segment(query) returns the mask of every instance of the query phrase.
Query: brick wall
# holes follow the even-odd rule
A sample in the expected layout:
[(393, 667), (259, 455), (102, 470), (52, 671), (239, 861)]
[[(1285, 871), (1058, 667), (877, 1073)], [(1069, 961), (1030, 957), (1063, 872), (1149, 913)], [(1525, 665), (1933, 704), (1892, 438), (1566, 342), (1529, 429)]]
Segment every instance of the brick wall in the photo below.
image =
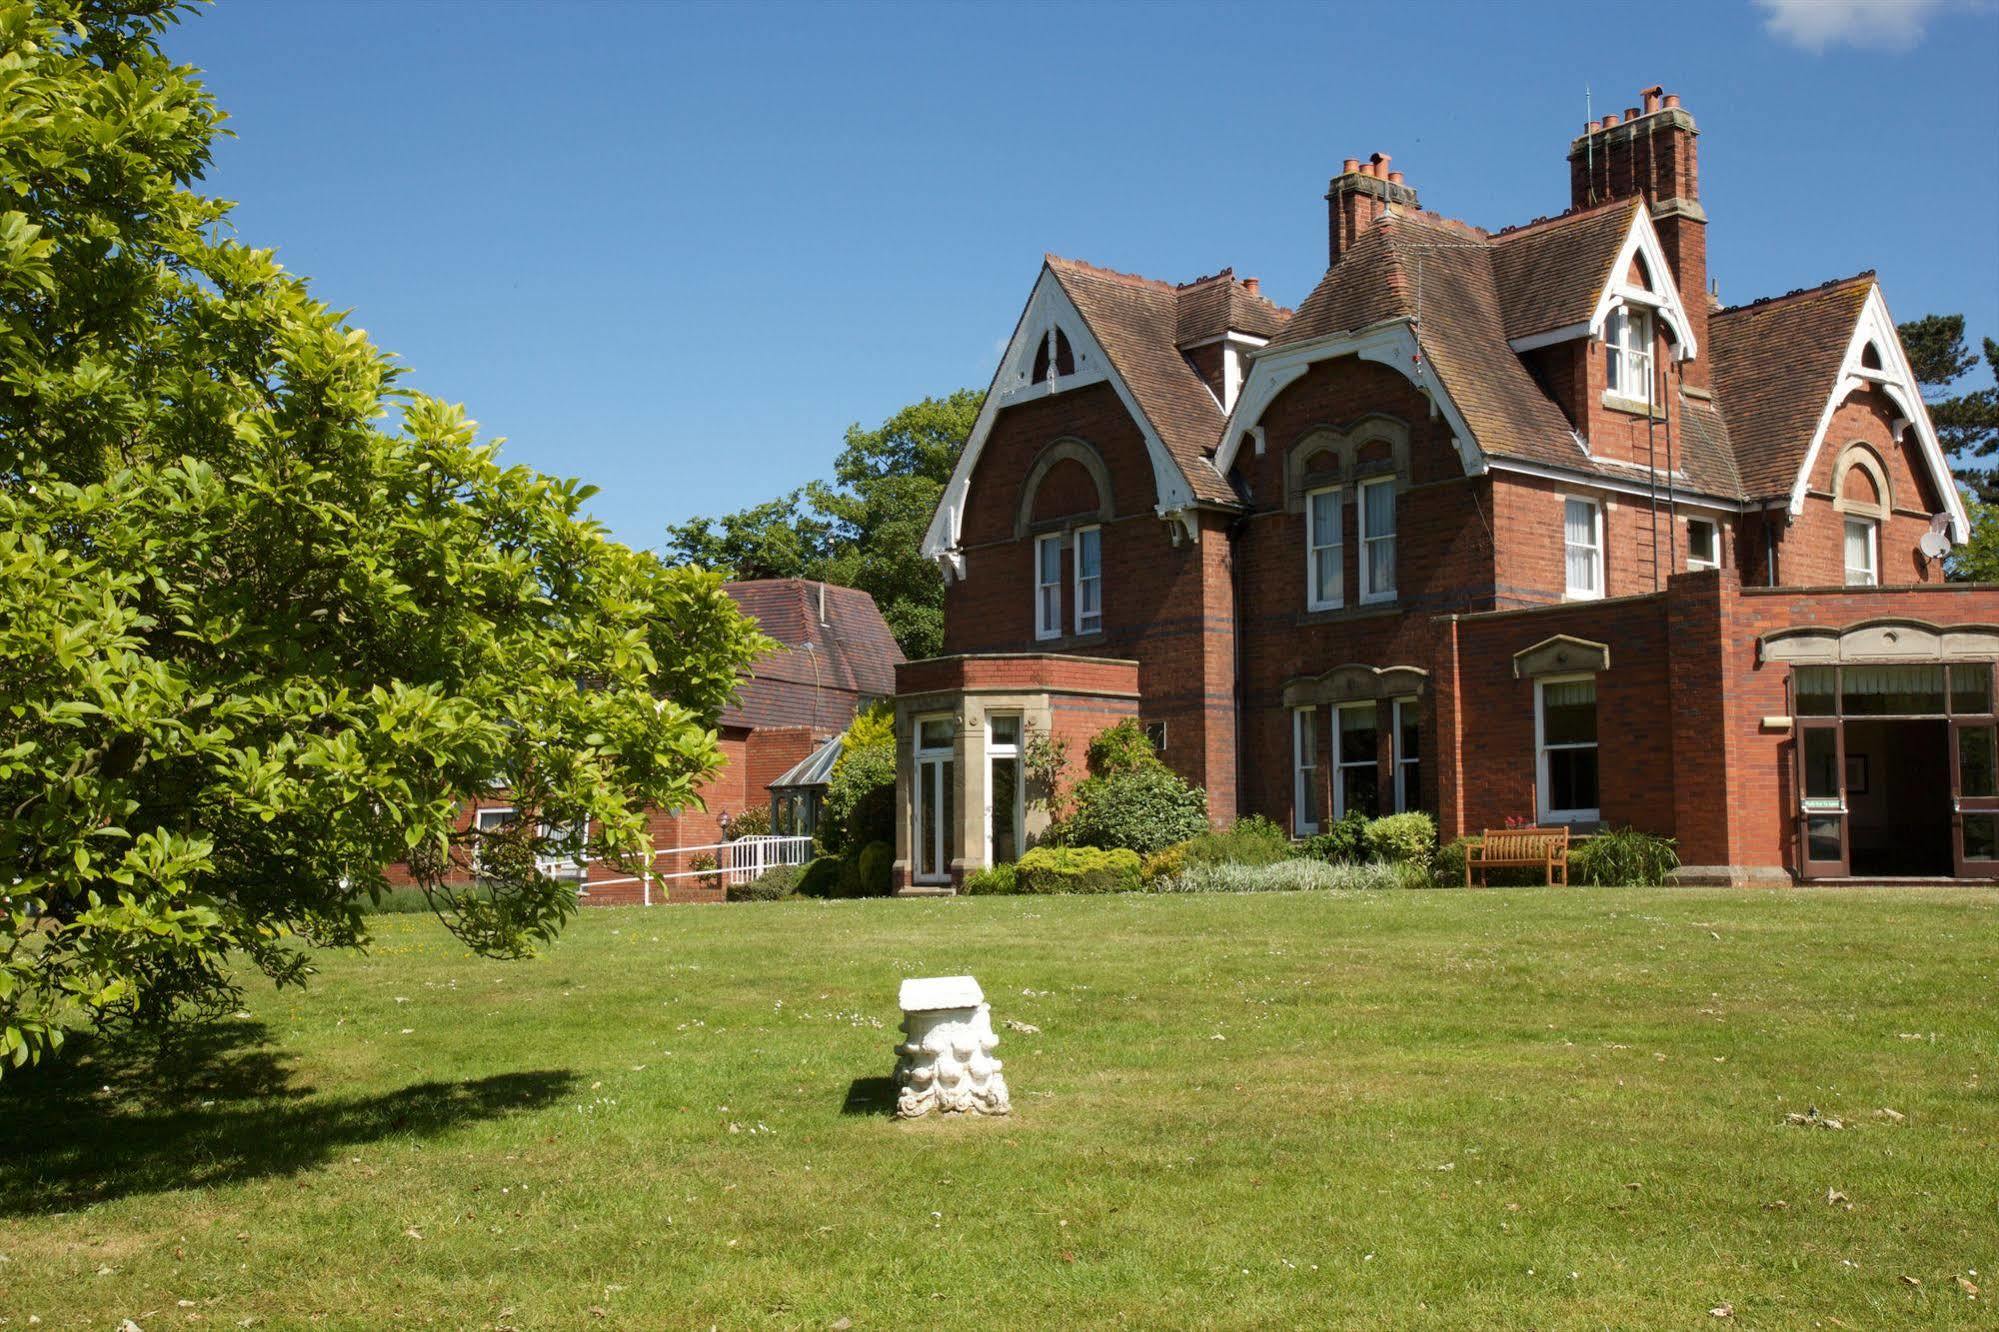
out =
[(1835, 412), (1809, 481), (1803, 512), (1779, 533), (1778, 570), (1782, 586), (1836, 586), (1844, 584), (1844, 515), (1832, 502), (1841, 478), (1834, 475), (1849, 444), (1864, 443), (1880, 462), (1888, 480), (1890, 509), (1879, 536), (1880, 575), (1883, 585), (1908, 585), (1941, 581), (1940, 567), (1920, 559), (1915, 545), (1929, 529), (1930, 515), (1944, 508), (1912, 432), (1900, 442), (1891, 433), (1896, 410), (1882, 394), (1850, 396)]
[[(1229, 598), (1216, 584), (1228, 561), (1222, 518), (1205, 518), (1198, 543), (1154, 515), (1157, 498), (1151, 462), (1139, 431), (1109, 385), (1092, 385), (1000, 411), (972, 476), (962, 536), (966, 571), (946, 588), (944, 650), (950, 654), (1045, 651), (1137, 660), (1146, 721), (1167, 723), (1166, 762), (1188, 781), (1211, 788), (1211, 806), (1219, 818), (1233, 814), (1232, 780), (1209, 769), (1217, 744), (1226, 750), (1231, 678), (1217, 672), (1232, 625)], [(1100, 632), (1035, 640), (1033, 539), (1013, 536), (1024, 486), (1041, 451), (1066, 436), (1093, 445), (1110, 476), (1112, 519), (1101, 528), (1103, 627)], [(1043, 485), (1077, 486), (1067, 469), (1090, 481), (1081, 465), (1065, 462), (1051, 468)], [(1084, 511), (1092, 507), (1081, 495), (1035, 504), (1037, 518), (1049, 510)], [(1070, 555), (1065, 548), (1063, 571), (1064, 629), (1074, 625)]]

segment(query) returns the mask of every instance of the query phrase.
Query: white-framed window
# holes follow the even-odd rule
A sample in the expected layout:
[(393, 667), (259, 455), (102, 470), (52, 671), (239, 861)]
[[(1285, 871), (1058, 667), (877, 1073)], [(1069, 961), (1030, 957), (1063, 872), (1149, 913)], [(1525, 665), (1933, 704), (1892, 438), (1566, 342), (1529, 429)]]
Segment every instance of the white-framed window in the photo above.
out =
[(1878, 586), (1878, 553), (1879, 523), (1874, 519), (1848, 517), (1844, 524), (1844, 544), (1845, 584), (1849, 586)]
[(1361, 548), (1361, 599), (1363, 603), (1391, 601), (1396, 597), (1396, 485), (1394, 478), (1382, 478), (1362, 483), (1359, 490), (1359, 528)]
[(1563, 503), (1566, 598), (1573, 600), (1601, 598), (1604, 594), (1603, 522), (1601, 503), (1591, 499), (1565, 497)]
[(1076, 529), (1074, 540), (1075, 630), (1078, 634), (1098, 632), (1102, 624), (1101, 528), (1094, 526)]
[(1306, 497), (1307, 541), (1307, 601), (1309, 610), (1337, 609), (1343, 605), (1344, 573), (1341, 501), (1342, 489), (1337, 486), (1310, 491)]
[(511, 824), (517, 816), (517, 810), (510, 806), (476, 809), (473, 818), (473, 828), (480, 836), (475, 839), (473, 846), (472, 867), (475, 878), (483, 876), (483, 850), (486, 835), (497, 832)]
[(543, 822), (537, 828), (538, 835), (548, 846), (536, 859), (537, 870), (544, 875), (557, 880), (581, 884), (586, 876), (587, 866), (584, 856), (584, 839), (578, 824)]
[(1292, 710), (1294, 761), (1294, 833), (1299, 836), (1311, 836), (1319, 831), (1313, 799), (1313, 788), (1316, 765), (1316, 709), (1312, 707), (1297, 707)]
[(1062, 632), (1062, 590), (1061, 561), (1063, 537), (1059, 532), (1036, 537), (1034, 544), (1036, 583), (1036, 639), (1058, 638)]
[(1596, 680), (1593, 675), (1545, 678), (1536, 682), (1536, 738), (1538, 817), (1542, 823), (1595, 822), (1600, 814)]
[(950, 715), (917, 719), (914, 758), (913, 845), (914, 877), (918, 882), (941, 883), (950, 881), (952, 865), (958, 854), (955, 757), (956, 723)]
[(1339, 819), (1352, 811), (1374, 818), (1381, 811), (1378, 762), (1378, 706), (1371, 702), (1337, 705), (1335, 744), (1336, 775), (1334, 816)]
[(991, 865), (1011, 863), (1021, 855), (1025, 808), (1021, 750), (1023, 717), (1018, 713), (988, 714), (987, 721), (987, 749), (988, 759), (986, 864)]
[(1720, 567), (1720, 551), (1718, 527), (1713, 521), (1695, 518), (1690, 518), (1687, 525), (1688, 537), (1687, 569), (1692, 570), (1714, 569)]
[(1613, 309), (1607, 317), (1605, 332), (1607, 387), (1610, 394), (1633, 401), (1651, 403), (1653, 396), (1651, 373), (1652, 357), (1652, 320), (1650, 312), (1642, 308), (1625, 305)]
[(1421, 809), (1421, 716), (1420, 701), (1416, 696), (1393, 699), (1395, 779), (1395, 812), (1407, 812)]

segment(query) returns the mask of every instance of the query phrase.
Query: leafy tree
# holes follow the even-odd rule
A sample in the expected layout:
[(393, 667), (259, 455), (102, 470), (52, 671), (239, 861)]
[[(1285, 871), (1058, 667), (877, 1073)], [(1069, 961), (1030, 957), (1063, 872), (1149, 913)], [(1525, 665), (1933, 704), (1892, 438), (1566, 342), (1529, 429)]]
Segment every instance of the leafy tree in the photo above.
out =
[[(384, 891), (384, 863), (407, 858), (446, 924), (480, 953), (512, 957), (553, 934), (574, 906), (573, 890), (539, 868), (586, 826), (588, 854), (632, 866), (648, 854), (643, 807), (685, 805), (721, 761), (711, 724), (764, 642), (711, 576), (626, 549), (579, 515), (589, 488), (502, 464), (460, 409), (402, 389), (392, 361), (272, 259), (229, 238), (229, 204), (195, 192), (223, 118), (191, 70), (168, 61), (158, 39), (182, 8), (174, 0), (0, 1), (0, 350), (0, 867), (0, 1059), (17, 1066), (44, 1056), (74, 1022), (166, 1024), (232, 1007), (246, 961), (281, 985), (305, 980), (314, 949), (364, 943), (361, 902)], [(487, 836), (453, 830), (459, 802), (498, 779), (509, 786), (524, 818)], [(477, 858), (477, 887), (449, 887), (449, 870)]]
[(961, 390), (941, 399), (929, 398), (901, 409), (874, 431), (850, 424), (835, 462), (833, 482), (815, 482), (791, 494), (717, 519), (697, 518), (667, 529), (667, 548), (676, 557), (739, 577), (806, 577), (857, 587), (871, 593), (906, 654), (916, 659), (941, 651), (943, 586), (938, 570), (920, 552), (922, 538), (983, 402), (982, 392)]
[(1967, 349), (1962, 315), (1931, 315), (1899, 326), (1899, 333), (1925, 397), (1939, 440), (1962, 480), (1987, 504), (1999, 500), (1999, 467), (1975, 463), (1999, 453), (1999, 340), (1983, 339), (1983, 360), (1992, 384), (1952, 393), (1951, 388), (1979, 365), (1980, 359)]

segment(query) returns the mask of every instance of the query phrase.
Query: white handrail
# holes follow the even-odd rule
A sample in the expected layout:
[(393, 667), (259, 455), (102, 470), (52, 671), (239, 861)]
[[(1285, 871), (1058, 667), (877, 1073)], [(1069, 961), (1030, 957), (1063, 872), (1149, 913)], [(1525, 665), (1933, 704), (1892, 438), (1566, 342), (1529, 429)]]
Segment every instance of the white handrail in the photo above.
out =
[(584, 890), (639, 883), (643, 885), (642, 904), (652, 905), (651, 886), (653, 882), (720, 876), (726, 885), (735, 886), (751, 882), (774, 867), (803, 865), (809, 859), (813, 838), (806, 836), (755, 835), (728, 842), (661, 849), (653, 852), (652, 860), (675, 855), (689, 856), (704, 852), (717, 852), (715, 867), (662, 873), (649, 869), (643, 875), (592, 881), (585, 876), (579, 886)]

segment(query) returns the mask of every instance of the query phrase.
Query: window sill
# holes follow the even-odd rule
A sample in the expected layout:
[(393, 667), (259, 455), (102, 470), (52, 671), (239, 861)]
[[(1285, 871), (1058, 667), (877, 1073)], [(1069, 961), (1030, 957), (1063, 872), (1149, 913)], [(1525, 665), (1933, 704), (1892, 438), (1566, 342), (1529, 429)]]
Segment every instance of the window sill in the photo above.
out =
[(1034, 651), (1059, 650), (1087, 646), (1102, 646), (1108, 637), (1102, 629), (1085, 633), (1061, 635), (1045, 638), (1037, 638), (1034, 643)]
[(1623, 414), (1645, 417), (1650, 414), (1652, 420), (1663, 421), (1667, 418), (1664, 404), (1648, 405), (1644, 400), (1630, 398), (1607, 391), (1601, 399), (1601, 405), (1606, 409)]
[(1396, 603), (1382, 602), (1355, 606), (1302, 612), (1293, 619), (1296, 626), (1304, 626), (1370, 619), (1403, 614), (1401, 608)]

